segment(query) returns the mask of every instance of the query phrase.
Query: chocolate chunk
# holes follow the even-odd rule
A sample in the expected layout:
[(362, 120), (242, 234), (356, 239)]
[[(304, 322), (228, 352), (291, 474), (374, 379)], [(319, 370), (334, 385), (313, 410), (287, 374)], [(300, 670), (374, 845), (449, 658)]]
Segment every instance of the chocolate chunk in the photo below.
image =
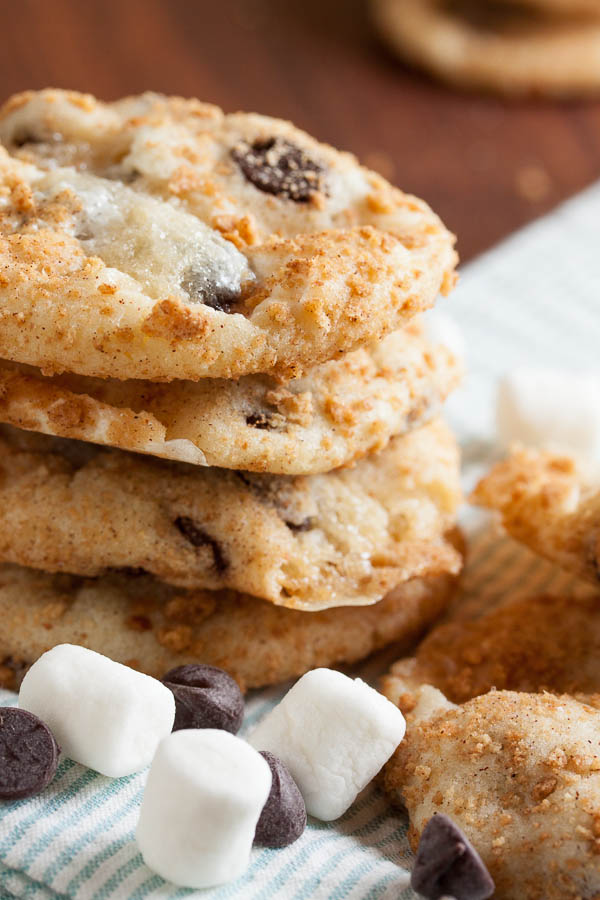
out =
[(298, 202), (307, 202), (315, 192), (324, 192), (324, 168), (309, 157), (305, 151), (283, 138), (278, 137), (264, 140), (257, 140), (252, 144), (242, 141), (232, 151), (232, 157), (239, 166), (248, 181), (259, 190)]
[(286, 520), (285, 523), (293, 532), (304, 532), (310, 530), (314, 527), (314, 519), (311, 517), (307, 517), (299, 522), (290, 521)]
[(223, 573), (228, 567), (229, 563), (217, 541), (196, 525), (190, 517), (185, 516), (181, 516), (176, 519), (174, 524), (178, 529), (191, 544), (196, 547), (209, 546), (212, 551), (215, 569), (219, 573)]
[(45, 723), (28, 711), (15, 708), (0, 708), (0, 800), (11, 801), (33, 796), (45, 789), (54, 777), (58, 763), (60, 749), (52, 733)]
[(450, 895), (458, 900), (486, 900), (494, 894), (495, 884), (479, 855), (463, 833), (450, 818), (443, 814), (436, 814), (430, 819), (422, 832), (411, 877), (411, 887), (418, 893), (429, 900), (438, 900), (442, 897)]
[(270, 767), (272, 776), (272, 786), (267, 800), (257, 824), (254, 841), (261, 846), (275, 848), (287, 846), (298, 839), (306, 827), (307, 817), (305, 803), (299, 790), (289, 771), (279, 758), (267, 751), (259, 751)]
[(192, 301), (199, 302), (215, 310), (230, 313), (235, 303), (240, 300), (240, 295), (228, 288), (217, 285), (204, 273), (193, 268), (188, 268), (185, 272), (181, 281), (181, 286)]
[(233, 474), (244, 484), (251, 489), (254, 489), (254, 484), (249, 473), (246, 473), (240, 470), (234, 470)]
[(190, 728), (216, 728), (236, 734), (241, 726), (244, 714), (244, 699), (239, 687), (232, 677), (221, 669), (207, 665), (197, 664), (188, 664), (172, 669), (161, 680), (174, 694), (176, 705), (176, 712), (173, 731)]
[(105, 177), (113, 178), (118, 180), (125, 184), (132, 184), (140, 178), (142, 173), (138, 170), (133, 168), (124, 172), (122, 171), (111, 173), (109, 172), (105, 173)]
[(272, 417), (270, 413), (267, 412), (263, 413), (253, 413), (246, 416), (246, 424), (259, 429), (270, 429), (275, 428), (271, 421)]
[(15, 132), (12, 139), (12, 143), (17, 149), (28, 144), (37, 144), (41, 143), (43, 139), (32, 131), (26, 128), (23, 128)]

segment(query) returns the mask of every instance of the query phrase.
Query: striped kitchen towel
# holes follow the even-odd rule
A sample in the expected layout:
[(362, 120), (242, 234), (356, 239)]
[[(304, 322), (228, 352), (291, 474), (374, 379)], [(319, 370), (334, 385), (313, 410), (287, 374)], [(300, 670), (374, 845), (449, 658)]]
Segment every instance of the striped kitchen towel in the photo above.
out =
[[(369, 900), (413, 898), (408, 882), (411, 854), (406, 841), (406, 818), (390, 807), (376, 786), (367, 787), (347, 814), (335, 824), (311, 821), (302, 839), (284, 850), (254, 850), (248, 872), (238, 881), (208, 892), (174, 888), (145, 867), (135, 845), (134, 834), (146, 773), (112, 781), (63, 758), (53, 784), (39, 797), (0, 806), (0, 899), (137, 900), (200, 897), (210, 900)], [(463, 274), (462, 285), (444, 306), (462, 328), (467, 341), (469, 376), (465, 385), (449, 403), (449, 417), (461, 439), (465, 455), (467, 484), (499, 453), (494, 443), (493, 398), (498, 375), (517, 364), (543, 364), (568, 368), (595, 367), (600, 339), (600, 264), (598, 258), (598, 223), (600, 219), (600, 184), (471, 264)], [(491, 604), (506, 595), (521, 596), (548, 591), (586, 591), (590, 590), (495, 532), (481, 518), (469, 513), (464, 520), (470, 535), (470, 555), (464, 582), (465, 601), (486, 598)], [(247, 703), (246, 731), (279, 699), (284, 689), (256, 693)], [(394, 660), (389, 650), (358, 672), (371, 681)], [(0, 691), (0, 704), (15, 704), (15, 695)]]

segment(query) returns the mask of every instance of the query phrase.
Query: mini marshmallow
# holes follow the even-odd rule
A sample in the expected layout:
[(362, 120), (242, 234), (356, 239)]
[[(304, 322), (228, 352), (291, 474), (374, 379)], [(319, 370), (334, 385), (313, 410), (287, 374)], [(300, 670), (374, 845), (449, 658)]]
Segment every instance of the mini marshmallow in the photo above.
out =
[(172, 692), (159, 681), (88, 649), (64, 643), (55, 647), (41, 656), (28, 672), (22, 682), (19, 697), (19, 706), (37, 715), (49, 726), (66, 756), (107, 776), (120, 777), (139, 771), (149, 765), (160, 741), (172, 731), (175, 714), (175, 702)]
[(582, 373), (548, 369), (520, 368), (502, 377), (498, 390), (496, 418), (499, 437), (505, 447), (517, 441), (531, 446), (546, 447), (600, 459), (600, 373)]
[(239, 877), (247, 867), (257, 823), (270, 792), (272, 776), (268, 763), (246, 742), (222, 729), (177, 730), (161, 742), (152, 763), (142, 802), (136, 836), (139, 848), (148, 867), (175, 885), (194, 888), (211, 887)]
[(390, 757), (404, 736), (405, 721), (399, 709), (382, 695), (359, 679), (354, 680), (336, 671), (322, 668), (313, 670), (302, 677), (283, 699), (259, 724), (250, 737), (250, 742), (256, 749), (270, 751), (284, 762), (303, 795), (308, 813), (324, 821), (336, 820), (351, 806), (359, 792), (368, 784)]

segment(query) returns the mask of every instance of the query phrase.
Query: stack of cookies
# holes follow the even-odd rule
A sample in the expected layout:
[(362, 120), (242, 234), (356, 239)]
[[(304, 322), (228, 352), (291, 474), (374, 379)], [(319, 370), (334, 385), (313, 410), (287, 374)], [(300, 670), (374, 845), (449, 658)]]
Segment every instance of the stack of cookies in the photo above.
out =
[(412, 640), (443, 608), (462, 559), (450, 537), (460, 496), (456, 441), (438, 416), (444, 400), (459, 380), (460, 367), (448, 348), (431, 343), (418, 316), (455, 282), (453, 237), (425, 204), (285, 122), (250, 114), (225, 115), (212, 105), (148, 94), (108, 104), (74, 92), (44, 91), (16, 96), (1, 111), (0, 390), (0, 659), (3, 682), (15, 685), (25, 667), (55, 643), (79, 643), (158, 676), (172, 666), (197, 660), (227, 668), (245, 688), (273, 683), (321, 665), (355, 661), (389, 642)]
[(524, 95), (574, 96), (600, 92), (600, 0), (372, 0), (375, 22), (384, 40), (406, 60), (426, 69), (438, 77), (460, 87), (484, 89), (507, 95)]

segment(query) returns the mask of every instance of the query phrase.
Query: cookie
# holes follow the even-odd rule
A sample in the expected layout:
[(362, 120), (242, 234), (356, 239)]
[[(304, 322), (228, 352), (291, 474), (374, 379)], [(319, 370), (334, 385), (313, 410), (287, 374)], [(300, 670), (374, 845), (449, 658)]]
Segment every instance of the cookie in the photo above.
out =
[(482, 89), (508, 95), (539, 95), (562, 96), (600, 92), (600, 22), (597, 17), (552, 16), (524, 3), (495, 2), (483, 3), (476, 0), (372, 0), (373, 15), (381, 35), (391, 47), (409, 62), (424, 68), (443, 80), (463, 88)]
[(181, 592), (143, 575), (113, 574), (94, 580), (48, 574), (16, 566), (0, 566), (0, 684), (15, 689), (28, 665), (53, 646), (64, 642), (81, 644), (161, 679), (170, 668), (197, 661), (224, 668), (246, 689), (277, 683), (300, 675), (314, 667), (355, 662), (389, 643), (399, 641), (406, 649), (444, 609), (454, 589), (455, 578), (449, 574), (413, 579), (399, 586), (378, 603), (367, 607), (340, 608), (311, 613), (291, 610), (235, 592)]
[(306, 376), (283, 385), (266, 376), (246, 376), (240, 380), (204, 379), (198, 382), (180, 381), (163, 384), (132, 380), (124, 382), (65, 375), (46, 378), (37, 370), (0, 360), (0, 420), (22, 428), (84, 440), (191, 463), (280, 474), (313, 474), (348, 464), (368, 453), (385, 447), (391, 436), (411, 430), (434, 416), (460, 379), (461, 365), (443, 345), (433, 346), (424, 339), (420, 324), (385, 337), (381, 342), (314, 368)]
[(493, 691), (454, 708), (441, 694), (408, 716), (406, 736), (385, 770), (385, 787), (393, 801), (405, 805), (410, 817), (409, 838), (414, 848), (427, 822), (436, 814), (445, 814), (461, 829), (479, 853), (495, 883), (497, 900), (579, 900), (600, 895), (600, 711), (569, 696)]
[(179, 587), (230, 588), (301, 610), (376, 602), (394, 587), (412, 577), (459, 569), (460, 557), (444, 539), (444, 532), (453, 525), (460, 496), (458, 449), (454, 438), (442, 422), (436, 421), (390, 443), (379, 455), (368, 456), (352, 468), (316, 476), (271, 476), (177, 464), (3, 427), (0, 445), (0, 561), (94, 577), (112, 569), (142, 570)]
[(147, 94), (106, 105), (87, 95), (52, 90), (13, 96), (0, 113), (0, 138), (9, 151), (0, 155), (0, 193), (3, 197), (0, 254), (0, 357), (40, 367), (46, 375), (68, 371), (89, 376), (159, 380), (235, 377), (258, 372), (290, 377), (397, 329), (453, 285), (456, 259), (452, 237), (426, 204), (391, 187), (383, 178), (359, 166), (354, 158), (319, 143), (287, 122), (244, 113), (225, 116), (218, 108), (193, 101)]
[(600, 599), (594, 595), (581, 596), (546, 596), (509, 599), (471, 621), (449, 621), (434, 628), (419, 646), (414, 657), (398, 661), (382, 681), (382, 691), (406, 713), (414, 706), (420, 684), (435, 686), (453, 703), (460, 703), (494, 689), (524, 692), (546, 692), (576, 695), (597, 706), (600, 700)]
[(600, 476), (584, 463), (567, 456), (530, 449), (515, 449), (508, 459), (494, 466), (488, 475), (482, 479), (471, 496), (471, 502), (498, 512), (503, 526), (512, 537), (525, 544), (535, 552), (597, 586), (600, 576)]

